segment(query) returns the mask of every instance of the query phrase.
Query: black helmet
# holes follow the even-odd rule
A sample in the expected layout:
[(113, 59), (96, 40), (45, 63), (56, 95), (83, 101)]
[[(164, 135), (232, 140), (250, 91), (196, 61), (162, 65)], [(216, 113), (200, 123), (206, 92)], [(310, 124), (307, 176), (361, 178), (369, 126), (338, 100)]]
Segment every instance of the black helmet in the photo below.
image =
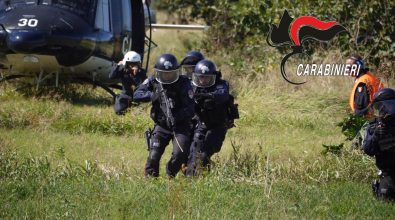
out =
[(347, 58), (355, 61), (353, 62), (358, 65), (361, 70), (364, 70), (365, 68), (364, 60), (362, 59), (363, 58), (357, 55), (352, 55)]
[(369, 70), (365, 68), (365, 64), (363, 58), (358, 55), (351, 55), (346, 59), (350, 59), (353, 60), (353, 64), (355, 64), (359, 67), (359, 71), (356, 76), (357, 78), (359, 77), (368, 71)]
[(208, 60), (203, 60), (199, 62), (198, 62), (193, 73), (192, 78), (192, 82), (195, 86), (200, 87), (210, 87), (214, 85), (216, 80), (217, 74), (216, 66), (212, 61)]
[(186, 56), (193, 56), (198, 58), (202, 60), (204, 59), (204, 56), (201, 52), (197, 51), (192, 51), (188, 52)]
[(191, 80), (192, 74), (193, 72), (195, 67), (198, 62), (204, 59), (204, 58), (203, 54), (197, 51), (189, 51), (184, 58), (181, 63), (181, 74), (188, 76)]
[(374, 96), (374, 103), (382, 101), (391, 100), (395, 100), (395, 90), (394, 90), (390, 88), (386, 88), (379, 90)]
[(385, 116), (383, 115), (391, 114), (389, 115), (395, 114), (395, 90), (394, 90), (390, 88), (385, 88), (380, 90), (374, 95), (373, 106), (380, 116)]
[(157, 81), (164, 84), (169, 84), (173, 83), (177, 81), (179, 77), (179, 66), (177, 60), (175, 56), (171, 54), (162, 54), (157, 60), (157, 61), (154, 67), (154, 74)]

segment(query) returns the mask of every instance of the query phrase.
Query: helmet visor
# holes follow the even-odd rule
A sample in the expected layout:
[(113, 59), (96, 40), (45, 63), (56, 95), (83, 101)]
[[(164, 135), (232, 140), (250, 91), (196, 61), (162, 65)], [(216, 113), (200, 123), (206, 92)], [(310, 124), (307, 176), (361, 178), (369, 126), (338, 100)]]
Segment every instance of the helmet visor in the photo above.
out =
[(129, 67), (129, 66), (133, 67), (137, 66), (138, 68), (140, 65), (140, 63), (138, 62), (129, 62), (129, 61), (125, 63), (125, 66)]
[(382, 101), (374, 103), (373, 108), (374, 106), (374, 114), (375, 116), (379, 116), (394, 115), (395, 113), (395, 100), (384, 100), (386, 101)]
[(181, 74), (187, 76), (190, 80), (192, 77), (192, 75), (195, 68), (195, 65), (182, 65), (181, 68)]
[(157, 81), (164, 84), (169, 84), (173, 83), (177, 81), (179, 77), (179, 69), (168, 71), (161, 70), (155, 69), (155, 73), (154, 74)]
[(206, 75), (193, 73), (192, 76), (192, 82), (195, 86), (204, 88), (206, 87), (210, 87), (214, 85), (216, 80), (216, 75)]

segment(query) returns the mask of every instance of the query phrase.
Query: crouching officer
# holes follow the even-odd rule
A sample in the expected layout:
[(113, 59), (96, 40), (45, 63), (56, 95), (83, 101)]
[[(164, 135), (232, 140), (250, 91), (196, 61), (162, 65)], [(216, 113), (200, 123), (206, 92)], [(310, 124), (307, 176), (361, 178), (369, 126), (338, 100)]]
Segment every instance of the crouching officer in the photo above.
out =
[(356, 115), (363, 116), (368, 116), (368, 117), (372, 115), (372, 109), (370, 108), (374, 98), (375, 93), (381, 89), (384, 88), (384, 84), (376, 77), (370, 72), (368, 68), (366, 68), (363, 60), (360, 56), (352, 55), (347, 58), (346, 63), (352, 65), (357, 64), (359, 68), (359, 71), (355, 77), (355, 82), (349, 98), (349, 104), (352, 110)]
[(369, 125), (363, 146), (365, 153), (371, 156), (375, 156), (377, 166), (380, 170), (380, 180), (374, 182), (372, 186), (375, 195), (379, 198), (392, 200), (395, 200), (395, 187), (394, 183), (395, 179), (395, 90), (388, 88), (386, 88), (381, 90), (375, 95), (373, 104), (375, 111), (376, 118), (371, 121)]
[(133, 88), (138, 86), (147, 78), (146, 71), (141, 68), (141, 56), (137, 53), (133, 51), (128, 51), (125, 55), (123, 60), (118, 63), (113, 69), (109, 77), (111, 79), (120, 79), (122, 84), (122, 89), (123, 89), (122, 93), (116, 96), (115, 99), (114, 109), (116, 114), (123, 115), (133, 100)]
[(363, 60), (360, 56), (356, 55), (350, 55), (346, 60), (346, 64), (353, 65), (358, 65), (359, 72), (355, 76), (355, 82), (350, 95), (349, 100), (349, 104), (354, 114), (358, 116), (363, 116), (366, 118), (366, 122), (360, 129), (357, 134), (352, 141), (351, 149), (357, 149), (362, 150), (362, 147), (366, 133), (368, 124), (368, 120), (373, 116), (373, 112), (372, 103), (374, 99), (376, 92), (383, 88), (384, 88), (384, 84), (367, 69)]
[(229, 103), (233, 104), (233, 97), (230, 96), (229, 91), (229, 85), (227, 81), (221, 79), (221, 74), (217, 71), (214, 62), (207, 60), (201, 60), (196, 66), (192, 78), (192, 82), (194, 89), (195, 110), (197, 119), (197, 127), (195, 128), (193, 140), (190, 149), (190, 153), (188, 161), (187, 176), (193, 176), (198, 175), (201, 166), (209, 168), (210, 160), (213, 154), (219, 152), (221, 148), (228, 129), (230, 126), (229, 120), (233, 126), (233, 119), (238, 118), (238, 111), (236, 117), (232, 117), (229, 113)]
[(194, 110), (193, 91), (190, 82), (188, 78), (179, 74), (179, 66), (175, 57), (170, 54), (163, 54), (158, 59), (154, 67), (154, 75), (143, 82), (139, 88), (135, 92), (133, 97), (135, 102), (152, 102), (151, 117), (155, 123), (154, 128), (150, 135), (149, 142), (149, 154), (145, 168), (145, 176), (159, 176), (159, 163), (162, 155), (170, 140), (172, 140), (173, 146), (172, 155), (166, 166), (166, 172), (169, 177), (175, 177), (182, 165), (187, 159), (190, 143), (190, 121), (194, 114)]
[(194, 71), (196, 64), (200, 61), (204, 59), (204, 55), (200, 52), (196, 51), (189, 51), (181, 62), (181, 74), (187, 76), (191, 81), (192, 77), (192, 74)]

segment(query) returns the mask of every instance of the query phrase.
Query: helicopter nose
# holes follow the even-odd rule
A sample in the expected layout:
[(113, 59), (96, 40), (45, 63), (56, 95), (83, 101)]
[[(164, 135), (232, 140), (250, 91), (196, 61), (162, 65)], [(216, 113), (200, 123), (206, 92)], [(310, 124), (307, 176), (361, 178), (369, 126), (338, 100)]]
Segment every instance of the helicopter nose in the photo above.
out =
[(15, 52), (20, 53), (29, 53), (34, 52), (36, 48), (42, 47), (46, 45), (46, 34), (42, 32), (37, 32), (35, 31), (33, 32), (21, 30), (16, 31), (7, 34), (6, 41), (8, 48)]

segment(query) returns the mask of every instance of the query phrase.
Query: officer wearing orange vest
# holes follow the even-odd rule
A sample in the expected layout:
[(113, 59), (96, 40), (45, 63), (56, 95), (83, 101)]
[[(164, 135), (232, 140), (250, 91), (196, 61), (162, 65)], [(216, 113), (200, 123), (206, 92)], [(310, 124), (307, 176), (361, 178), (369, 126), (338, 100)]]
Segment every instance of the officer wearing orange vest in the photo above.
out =
[(373, 101), (375, 93), (384, 87), (383, 83), (377, 78), (365, 67), (364, 62), (360, 56), (353, 55), (347, 58), (346, 63), (351, 65), (356, 64), (360, 67), (360, 70), (356, 76), (355, 83), (350, 95), (349, 102), (351, 108), (356, 115), (364, 116), (368, 116), (368, 117), (372, 116), (372, 110), (371, 105)]
[[(371, 106), (374, 99), (374, 94), (384, 87), (383, 83), (377, 78), (365, 67), (364, 62), (361, 57), (356, 55), (352, 55), (347, 58), (346, 63), (352, 65), (357, 64), (359, 67), (359, 72), (357, 73), (354, 85), (350, 95), (349, 102), (351, 108), (356, 115), (363, 116), (367, 117), (367, 120), (373, 116), (373, 111)], [(366, 135), (367, 128), (369, 124), (368, 120), (361, 128), (355, 137), (352, 141), (351, 149), (361, 149)]]

